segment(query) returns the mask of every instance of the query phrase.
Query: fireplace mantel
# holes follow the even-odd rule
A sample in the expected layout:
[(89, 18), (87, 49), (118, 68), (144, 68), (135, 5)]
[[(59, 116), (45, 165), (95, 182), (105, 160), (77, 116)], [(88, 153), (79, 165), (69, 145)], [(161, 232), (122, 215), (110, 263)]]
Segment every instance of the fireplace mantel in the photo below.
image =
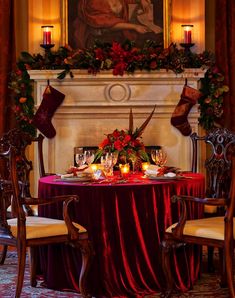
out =
[[(133, 74), (121, 76), (115, 76), (109, 71), (99, 73), (95, 75), (90, 74), (85, 70), (73, 70), (73, 78), (67, 77), (62, 80), (56, 79), (61, 70), (29, 70), (30, 77), (34, 83), (34, 96), (36, 109), (40, 105), (43, 93), (47, 85), (47, 79), (53, 87), (65, 94), (65, 100), (56, 112), (53, 118), (53, 124), (57, 133), (54, 139), (46, 139), (44, 146), (45, 166), (48, 172), (64, 172), (73, 162), (73, 148), (77, 146), (91, 146), (98, 145), (103, 139), (105, 134), (112, 132), (115, 128), (122, 129), (128, 128), (128, 120), (130, 107), (132, 107), (135, 128), (140, 126), (156, 104), (156, 109), (153, 117), (143, 133), (143, 140), (146, 145), (162, 145), (168, 155), (168, 165), (179, 167), (183, 170), (191, 170), (191, 145), (189, 137), (185, 137), (174, 127), (169, 123), (172, 113), (179, 100), (186, 78), (188, 85), (194, 88), (199, 88), (200, 78), (204, 77), (205, 70), (199, 69), (186, 69), (182, 74), (176, 74), (171, 71), (162, 70), (149, 72), (145, 71), (138, 71)], [(198, 120), (199, 114), (197, 104), (190, 111), (188, 118), (193, 131), (198, 132)]]

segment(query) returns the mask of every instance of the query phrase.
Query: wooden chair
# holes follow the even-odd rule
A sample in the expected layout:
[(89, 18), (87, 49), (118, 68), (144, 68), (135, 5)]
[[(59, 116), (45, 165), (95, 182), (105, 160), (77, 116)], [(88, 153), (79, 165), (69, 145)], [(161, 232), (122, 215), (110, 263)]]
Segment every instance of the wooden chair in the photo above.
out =
[[(6, 133), (1, 136), (0, 141), (0, 151), (8, 150), (11, 145), (17, 149), (17, 153), (20, 157), (18, 161), (18, 174), (24, 187), (21, 189), (24, 191), (25, 195), (30, 196), (29, 174), (32, 169), (32, 163), (26, 157), (26, 149), (32, 142), (32, 137), (28, 133), (24, 132), (17, 128), (13, 128)], [(12, 194), (12, 189), (11, 185), (9, 168), (5, 167), (1, 167), (0, 190), (0, 201), (4, 196), (4, 201), (8, 208), (7, 211), (7, 217), (9, 218), (11, 215), (11, 207), (10, 203)], [(4, 245), (1, 253), (0, 260), (0, 264), (4, 264), (6, 256), (7, 250), (7, 245)], [(24, 206), (26, 212), (31, 214), (31, 209), (27, 206)], [(21, 171), (22, 165), (24, 165), (24, 171)]]
[(197, 168), (198, 152), (198, 142), (201, 141), (205, 141), (205, 136), (200, 136), (196, 133), (195, 132), (190, 135), (190, 136), (192, 143), (192, 165), (191, 170), (193, 173), (197, 173)]
[[(206, 142), (206, 135), (200, 137), (197, 133), (193, 132), (190, 136), (192, 143), (192, 167), (191, 171), (194, 173), (198, 173), (198, 163), (197, 165), (198, 158), (199, 146), (201, 143), (205, 143), (207, 148), (207, 154), (210, 154), (210, 151), (214, 148), (212, 148), (210, 143)], [(224, 189), (223, 184), (219, 183), (220, 182), (216, 179), (209, 179), (209, 182), (206, 191), (206, 197), (211, 197), (215, 198), (217, 197), (221, 197), (221, 192), (223, 191), (227, 191), (227, 196), (230, 188)], [(209, 217), (223, 214), (223, 208), (217, 206), (213, 206), (205, 204), (204, 209), (204, 213), (205, 217)], [(215, 268), (214, 267), (213, 254), (214, 256), (214, 248), (212, 247), (208, 247), (208, 261), (207, 266), (208, 272), (214, 272)], [(210, 173), (210, 169), (207, 168), (207, 165), (205, 165), (206, 170), (206, 174)], [(222, 253), (219, 249), (220, 258), (222, 257)], [(222, 129), (221, 128), (221, 133), (223, 133), (223, 130), (227, 131), (225, 130), (227, 129)], [(220, 188), (222, 187), (223, 189)]]
[[(221, 281), (223, 286), (227, 282), (230, 292), (231, 297), (235, 297), (232, 266), (233, 260), (233, 248), (234, 244), (233, 237), (233, 218), (235, 199), (235, 166), (233, 154), (235, 142), (235, 134), (226, 129), (216, 129), (208, 133), (204, 141), (211, 146), (211, 155), (205, 160), (205, 166), (208, 171), (208, 185), (206, 193), (211, 196), (203, 198), (198, 198), (187, 196), (172, 196), (172, 203), (179, 202), (182, 212), (178, 223), (171, 225), (165, 232), (162, 244), (163, 250), (163, 263), (168, 287), (165, 295), (169, 297), (173, 289), (173, 283), (174, 283), (170, 269), (170, 255), (171, 251), (187, 244), (194, 244), (217, 247), (223, 252), (222, 275)], [(224, 209), (224, 215), (193, 220), (187, 220), (187, 206), (186, 202), (204, 204), (218, 207)]]
[[(5, 163), (5, 167), (9, 168), (10, 174), (11, 187), (10, 191), (12, 195), (10, 203), (12, 212), (12, 218), (7, 219), (7, 214), (8, 198), (6, 195), (9, 183), (2, 183), (3, 194), (0, 203), (0, 245), (13, 246), (17, 248), (18, 262), (17, 279), (16, 286), (15, 297), (20, 297), (23, 285), (26, 257), (26, 250), (29, 246), (30, 254), (30, 278), (31, 286), (36, 286), (37, 246), (60, 243), (69, 244), (81, 251), (82, 259), (82, 266), (79, 281), (80, 290), (83, 297), (89, 297), (86, 283), (86, 279), (92, 255), (92, 247), (88, 238), (88, 234), (86, 229), (77, 223), (72, 222), (69, 215), (69, 209), (79, 201), (77, 195), (67, 196), (61, 196), (44, 199), (28, 197), (24, 190), (24, 186), (19, 178), (19, 173), (17, 163), (18, 157), (16, 148), (10, 146), (10, 150), (0, 152), (0, 157)], [(24, 210), (24, 205), (42, 205), (63, 202), (63, 216), (64, 220), (58, 220), (35, 216), (27, 216)]]
[(40, 132), (39, 135), (37, 137), (33, 138), (32, 137), (32, 142), (36, 143), (37, 145), (38, 158), (39, 172), (40, 177), (43, 177), (51, 175), (55, 175), (55, 173), (50, 173), (45, 171), (44, 161), (43, 152), (43, 145), (44, 137)]

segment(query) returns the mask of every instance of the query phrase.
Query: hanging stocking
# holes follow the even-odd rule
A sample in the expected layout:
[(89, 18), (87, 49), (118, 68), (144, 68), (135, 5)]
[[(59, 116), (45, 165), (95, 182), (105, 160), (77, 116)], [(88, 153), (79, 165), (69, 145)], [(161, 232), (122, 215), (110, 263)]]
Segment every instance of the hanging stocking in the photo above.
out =
[(52, 87), (48, 84), (43, 94), (43, 98), (41, 103), (33, 119), (33, 123), (42, 133), (44, 135), (48, 138), (53, 138), (56, 134), (55, 128), (53, 126), (51, 122), (53, 116), (58, 107), (60, 106), (63, 101), (65, 97), (65, 95)]
[(184, 136), (188, 136), (191, 134), (192, 130), (187, 118), (190, 111), (192, 107), (196, 104), (198, 100), (202, 95), (198, 90), (188, 86), (185, 84), (182, 92), (180, 100), (175, 108), (171, 118), (171, 124), (179, 130)]

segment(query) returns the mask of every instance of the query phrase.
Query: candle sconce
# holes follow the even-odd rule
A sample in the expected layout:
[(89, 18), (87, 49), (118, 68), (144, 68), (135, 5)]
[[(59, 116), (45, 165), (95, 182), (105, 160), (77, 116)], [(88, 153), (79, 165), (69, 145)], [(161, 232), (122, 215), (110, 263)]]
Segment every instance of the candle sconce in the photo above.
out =
[(183, 42), (179, 44), (185, 49), (186, 54), (190, 52), (190, 48), (195, 45), (194, 44), (193, 42), (192, 44), (193, 29), (193, 25), (181, 25), (182, 31), (182, 40)]
[(52, 44), (53, 28), (55, 27), (51, 25), (44, 25), (46, 26), (41, 26), (42, 32), (42, 44), (39, 45), (43, 48), (44, 48), (45, 52), (45, 55), (47, 55), (49, 54), (52, 47), (54, 47), (55, 44)]

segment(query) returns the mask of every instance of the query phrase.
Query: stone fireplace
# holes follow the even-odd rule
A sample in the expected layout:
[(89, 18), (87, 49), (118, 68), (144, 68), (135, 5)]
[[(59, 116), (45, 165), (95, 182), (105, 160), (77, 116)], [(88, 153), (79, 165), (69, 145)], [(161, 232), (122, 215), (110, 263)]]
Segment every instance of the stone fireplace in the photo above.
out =
[[(184, 136), (174, 127), (169, 123), (172, 113), (179, 100), (186, 78), (189, 86), (198, 88), (200, 78), (204, 76), (204, 71), (200, 69), (188, 69), (179, 75), (171, 71), (162, 70), (150, 72), (138, 71), (130, 75), (114, 76), (108, 71), (94, 75), (88, 74), (86, 70), (73, 70), (74, 78), (67, 77), (63, 80), (57, 80), (58, 70), (29, 70), (30, 77), (34, 83), (34, 94), (36, 109), (39, 105), (48, 80), (53, 87), (65, 94), (65, 100), (56, 112), (53, 118), (53, 124), (57, 133), (53, 139), (45, 139), (44, 146), (44, 155), (46, 171), (58, 173), (63, 173), (73, 162), (73, 148), (77, 146), (97, 146), (103, 139), (105, 134), (112, 132), (115, 128), (122, 129), (128, 129), (130, 106), (134, 117), (134, 127), (139, 127), (149, 115), (156, 104), (156, 110), (142, 137), (145, 145), (161, 145), (168, 154), (168, 165), (179, 167), (183, 170), (190, 170), (192, 153), (190, 138)], [(188, 119), (194, 132), (198, 132), (198, 105), (191, 109)], [(37, 163), (37, 156), (35, 147), (34, 158)], [(35, 173), (39, 172), (35, 168)]]

